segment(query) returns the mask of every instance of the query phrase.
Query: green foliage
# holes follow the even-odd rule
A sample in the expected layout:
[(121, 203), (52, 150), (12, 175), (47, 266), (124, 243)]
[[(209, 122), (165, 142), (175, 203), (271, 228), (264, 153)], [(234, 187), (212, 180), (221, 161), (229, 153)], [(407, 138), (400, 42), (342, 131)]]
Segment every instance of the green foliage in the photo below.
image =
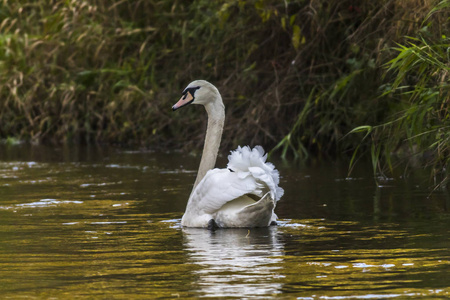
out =
[[(287, 72), (277, 73), (277, 92), (282, 95), (281, 109), (286, 108), (282, 116), (288, 116), (290, 127), (285, 129), (281, 123), (283, 137), (274, 149), (281, 150), (284, 158), (291, 152), (295, 157), (306, 158), (310, 153), (327, 154), (335, 154), (350, 151), (359, 143), (358, 138), (352, 135), (344, 137), (345, 133), (362, 124), (376, 124), (386, 116), (386, 107), (378, 99), (378, 89), (382, 82), (383, 66), (390, 56), (389, 47), (393, 40), (400, 39), (399, 32), (408, 33), (412, 31), (411, 23), (403, 20), (411, 20), (417, 27), (427, 12), (426, 8), (421, 15), (417, 13), (430, 4), (416, 1), (417, 10), (412, 13), (408, 4), (391, 1), (363, 2), (356, 7), (354, 1), (333, 1), (327, 2), (312, 1), (304, 3), (311, 6), (300, 7), (290, 16), (280, 16), (282, 28), (292, 25), (291, 42), (296, 53), (290, 65), (285, 64)], [(294, 25), (301, 29), (301, 33), (296, 36), (298, 29), (294, 31)]]
[[(352, 89), (359, 83), (353, 79), (369, 82), (371, 74), (361, 76), (361, 69), (373, 69), (371, 56), (364, 54), (366, 45), (358, 43), (358, 38), (375, 27), (374, 23), (365, 23), (390, 1), (350, 9), (353, 1), (337, 1), (327, 4), (316, 1), (253, 1), (233, 0), (211, 1), (101, 1), (23, 1), (2, 1), (0, 8), (3, 18), (0, 37), (0, 116), (1, 122), (0, 137), (14, 136), (20, 139), (88, 142), (128, 142), (148, 144), (154, 147), (166, 147), (176, 144), (191, 148), (200, 144), (205, 121), (191, 108), (181, 114), (170, 115), (169, 109), (185, 85), (193, 79), (203, 78), (214, 82), (222, 91), (227, 107), (227, 124), (225, 130), (224, 146), (233, 146), (240, 143), (263, 144), (267, 147), (274, 146), (289, 132), (304, 146), (303, 153), (318, 151), (333, 152), (342, 134), (358, 123), (353, 118), (362, 107), (359, 94)], [(296, 120), (303, 111), (314, 87), (316, 91), (315, 99), (300, 125)], [(363, 23), (365, 30), (357, 32)]]
[[(439, 185), (446, 185), (449, 179), (450, 155), (450, 114), (449, 110), (450, 98), (450, 86), (449, 82), (450, 66), (450, 43), (448, 22), (449, 12), (440, 9), (450, 7), (450, 1), (443, 1), (433, 8), (415, 37), (406, 37), (405, 41), (394, 48), (396, 56), (386, 64), (387, 68), (385, 78), (387, 82), (383, 87), (384, 92), (381, 97), (390, 113), (380, 125), (355, 128), (352, 132), (357, 132), (363, 129), (367, 129), (367, 133), (364, 139), (369, 135), (371, 136), (371, 148), (378, 150), (371, 152), (372, 160), (378, 162), (373, 166), (375, 171), (383, 172), (387, 167), (392, 170), (392, 157), (397, 157), (402, 161), (412, 162), (417, 165), (432, 166), (434, 179), (441, 178)], [(384, 162), (385, 167), (381, 164), (380, 159)]]

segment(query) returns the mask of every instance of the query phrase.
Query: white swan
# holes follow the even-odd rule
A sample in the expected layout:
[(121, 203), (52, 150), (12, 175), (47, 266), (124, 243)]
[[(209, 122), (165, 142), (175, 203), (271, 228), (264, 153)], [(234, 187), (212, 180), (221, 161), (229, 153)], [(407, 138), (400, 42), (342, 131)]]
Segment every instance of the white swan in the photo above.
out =
[(188, 227), (206, 227), (213, 229), (220, 227), (268, 227), (278, 219), (274, 212), (276, 202), (280, 199), (284, 192), (279, 186), (279, 174), (272, 163), (266, 163), (266, 156), (261, 146), (257, 146), (252, 149), (247, 146), (238, 148), (229, 155), (229, 161), (226, 169), (214, 169), (222, 134), (225, 117), (225, 108), (220, 94), (215, 86), (205, 80), (197, 80), (190, 83), (184, 90), (181, 98), (171, 109), (176, 110), (189, 104), (200, 104), (204, 106), (208, 115), (208, 122), (203, 152), (196, 180), (189, 198), (185, 213), (182, 218), (181, 225)]

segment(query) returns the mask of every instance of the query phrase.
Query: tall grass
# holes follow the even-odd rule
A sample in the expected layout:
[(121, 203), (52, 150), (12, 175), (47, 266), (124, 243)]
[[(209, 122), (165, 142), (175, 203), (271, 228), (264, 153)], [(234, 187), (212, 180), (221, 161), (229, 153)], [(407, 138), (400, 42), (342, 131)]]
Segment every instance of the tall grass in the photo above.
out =
[(341, 145), (337, 143), (348, 130), (366, 120), (375, 120), (382, 110), (373, 99), (373, 90), (378, 85), (379, 50), (387, 47), (391, 38), (398, 37), (399, 32), (408, 32), (431, 1), (414, 0), (417, 8), (414, 14), (409, 12), (410, 6), (402, 6), (391, 0), (355, 4), (353, 0), (337, 1), (251, 1), (233, 0), (211, 1), (125, 1), (121, 0), (71, 1), (56, 0), (36, 1), (1, 1), (0, 48), (0, 116), (1, 120), (0, 137), (12, 136), (22, 139), (53, 141), (141, 143), (153, 146), (168, 147), (181, 144), (191, 148), (200, 145), (205, 122), (192, 109), (174, 117), (169, 113), (169, 108), (182, 88), (193, 79), (202, 78), (212, 81), (222, 90), (227, 107), (227, 125), (225, 129), (224, 147), (246, 142), (275, 146), (282, 139), (296, 153), (326, 152), (331, 153), (350, 147), (354, 141), (345, 140)]
[(2, 124), (0, 135), (4, 137), (13, 135), (22, 139), (66, 141), (124, 140), (147, 132), (147, 128), (141, 128), (135, 123), (144, 120), (146, 111), (151, 110), (150, 105), (142, 100), (146, 92), (141, 89), (143, 83), (148, 81), (149, 61), (150, 54), (138, 49), (143, 47), (143, 37), (152, 33), (153, 28), (146, 26), (135, 28), (124, 20), (117, 27), (117, 19), (109, 17), (116, 15), (118, 9), (131, 11), (136, 7), (126, 4), (109, 6), (82, 1), (2, 1), (0, 9), (4, 16), (0, 32), (0, 58), (2, 62), (0, 66), (0, 90), (2, 109), (0, 113)]
[[(318, 12), (312, 21), (315, 26), (311, 34), (311, 42), (306, 42), (304, 48), (299, 49), (295, 61), (299, 62), (297, 72), (298, 81), (297, 85), (303, 88), (300, 101), (302, 105), (293, 109), (298, 112), (287, 134), (275, 148), (282, 149), (282, 155), (294, 154), (294, 156), (305, 157), (311, 153), (352, 153), (358, 143), (359, 137), (345, 135), (360, 124), (376, 124), (387, 118), (387, 104), (379, 99), (379, 86), (386, 84), (382, 79), (385, 64), (392, 56), (391, 48), (396, 42), (401, 42), (404, 35), (412, 34), (417, 29), (429, 10), (433, 7), (435, 1), (364, 1), (356, 3), (351, 1), (332, 2), (327, 4), (312, 1), (309, 3), (318, 5), (311, 11)], [(299, 18), (303, 21), (309, 18), (303, 16)]]
[(407, 162), (416, 166), (431, 167), (435, 187), (444, 186), (449, 182), (450, 154), (450, 86), (449, 82), (450, 68), (450, 28), (448, 21), (450, 14), (450, 1), (445, 0), (437, 4), (424, 19), (414, 36), (407, 37), (393, 49), (396, 56), (386, 64), (386, 70), (384, 78), (385, 84), (381, 86), (383, 92), (380, 98), (389, 113), (384, 121), (374, 126), (367, 125), (354, 128), (353, 132), (366, 131), (365, 140), (370, 138), (372, 159), (375, 172), (383, 173), (394, 169), (395, 164)]

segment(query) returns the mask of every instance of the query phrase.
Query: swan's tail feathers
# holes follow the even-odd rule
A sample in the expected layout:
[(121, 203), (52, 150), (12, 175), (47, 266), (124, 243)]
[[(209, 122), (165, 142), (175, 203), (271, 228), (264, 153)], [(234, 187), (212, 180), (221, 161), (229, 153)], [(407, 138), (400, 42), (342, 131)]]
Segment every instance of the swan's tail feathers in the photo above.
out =
[(275, 202), (268, 191), (261, 199), (255, 203), (244, 207), (236, 215), (242, 220), (247, 220), (248, 226), (243, 227), (268, 227), (273, 220), (273, 210), (275, 206)]
[(252, 150), (249, 146), (239, 147), (228, 156), (229, 161), (227, 167), (231, 170), (238, 172), (242, 178), (252, 175), (258, 182), (262, 183), (267, 187), (271, 194), (271, 197), (277, 201), (281, 198), (284, 193), (284, 190), (278, 186), (279, 182), (279, 172), (272, 163), (266, 162), (267, 156), (261, 146), (255, 146)]

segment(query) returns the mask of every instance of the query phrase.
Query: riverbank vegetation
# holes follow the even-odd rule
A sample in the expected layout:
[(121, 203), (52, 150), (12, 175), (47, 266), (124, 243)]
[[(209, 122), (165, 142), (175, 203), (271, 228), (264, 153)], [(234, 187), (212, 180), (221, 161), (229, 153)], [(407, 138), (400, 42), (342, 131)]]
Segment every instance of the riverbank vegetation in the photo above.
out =
[(449, 22), (450, 1), (422, 0), (339, 1), (207, 0), (184, 1), (72, 0), (20, 1), (0, 1), (0, 138), (59, 143), (107, 143), (136, 144), (159, 149), (200, 149), (206, 121), (197, 108), (171, 113), (170, 108), (190, 81), (201, 78), (212, 82), (221, 90), (227, 109), (227, 119), (222, 146), (227, 150), (239, 144), (261, 144), (285, 157), (332, 156), (348, 155), (353, 165), (363, 155), (371, 155), (375, 172), (382, 174), (394, 169), (399, 161), (412, 161), (419, 166), (432, 166), (433, 174), (446, 178), (450, 167), (449, 58), (450, 41)]

